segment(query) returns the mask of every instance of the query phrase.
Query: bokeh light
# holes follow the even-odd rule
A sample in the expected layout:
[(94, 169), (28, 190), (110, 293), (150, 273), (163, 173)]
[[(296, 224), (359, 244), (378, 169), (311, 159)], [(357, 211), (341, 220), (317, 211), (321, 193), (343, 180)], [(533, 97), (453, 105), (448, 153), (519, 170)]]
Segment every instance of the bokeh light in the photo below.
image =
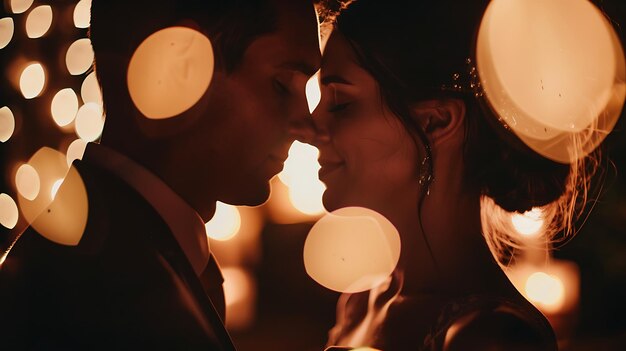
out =
[(13, 134), (15, 127), (15, 119), (13, 114), (11, 110), (6, 106), (0, 108), (0, 142), (5, 142), (9, 140)]
[(307, 81), (305, 89), (308, 107), (311, 114), (315, 110), (321, 100), (321, 91), (319, 79), (320, 71), (318, 71)]
[(51, 105), (51, 112), (53, 119), (57, 125), (62, 127), (71, 123), (74, 119), (78, 111), (78, 99), (73, 89), (69, 88), (66, 88), (61, 90), (53, 97)]
[(194, 106), (206, 92), (213, 76), (214, 64), (213, 50), (209, 38), (197, 31), (187, 27), (169, 27), (152, 34), (141, 43), (132, 56), (128, 69), (127, 82), (130, 95), (137, 109), (146, 117), (152, 119), (163, 119), (177, 116)]
[(102, 107), (95, 103), (85, 103), (79, 110), (76, 116), (75, 125), (76, 132), (79, 137), (85, 141), (88, 142), (94, 141), (99, 138), (104, 127), (104, 121)]
[(32, 63), (25, 67), (20, 77), (20, 89), (23, 95), (27, 99), (31, 99), (36, 97), (40, 95), (44, 88), (46, 81), (46, 75), (42, 64), (36, 62)]
[(305, 242), (303, 255), (306, 271), (313, 279), (326, 288), (341, 292), (354, 293), (371, 289), (385, 281), (396, 267), (399, 258), (401, 245), (398, 231), (386, 218), (373, 210), (357, 207), (346, 207), (325, 215), (312, 227)]
[(15, 178), (16, 186), (18, 193), (26, 199), (31, 201), (35, 199), (38, 195), (40, 191), (41, 183), (40, 177), (37, 171), (34, 167), (29, 164), (22, 164), (17, 170)]
[(82, 38), (77, 40), (71, 44), (66, 53), (66, 65), (70, 74), (75, 75), (79, 75), (85, 73), (92, 66), (94, 59), (94, 54), (90, 39), (86, 38)]
[(13, 13), (18, 14), (26, 12), (31, 6), (32, 5), (34, 0), (10, 0), (11, 10)]
[(0, 196), (0, 224), (9, 229), (13, 229), (17, 223), (19, 216), (18, 208), (14, 200), (8, 194), (2, 193)]
[(322, 196), (326, 186), (320, 181), (317, 174), (320, 166), (317, 161), (319, 154), (319, 150), (311, 145), (296, 141), (290, 146), (289, 155), (285, 162), (282, 172), (278, 175), (281, 181), (289, 187), (289, 198), (293, 206), (301, 212), (305, 214), (315, 216), (325, 212), (322, 201)]
[(72, 164), (73, 160), (82, 159), (87, 145), (87, 142), (80, 138), (73, 141), (69, 146), (66, 153), (66, 158), (68, 167)]
[(234, 206), (223, 203), (218, 201), (216, 204), (216, 210), (214, 216), (204, 225), (208, 236), (213, 239), (222, 241), (229, 240), (237, 234), (241, 225), (241, 217), (238, 209)]
[(508, 1), (492, 1), (485, 14), (479, 31), (476, 51), (478, 72), (489, 103), (505, 124), (530, 147), (542, 155), (557, 162), (568, 163), (590, 153), (611, 131), (620, 115), (626, 93), (626, 70), (623, 51), (616, 34), (602, 13), (589, 0), (565, 0), (543, 1), (512, 0)]
[(526, 297), (532, 302), (541, 305), (542, 308), (551, 311), (557, 310), (563, 305), (565, 294), (564, 285), (558, 277), (547, 274), (543, 272), (535, 272), (528, 277), (525, 286)]
[(223, 288), (226, 306), (226, 325), (229, 330), (241, 330), (246, 328), (252, 324), (255, 314), (256, 290), (254, 279), (251, 274), (241, 268), (231, 267), (226, 267), (221, 270), (224, 278)]
[(90, 25), (90, 20), (91, 0), (80, 0), (76, 5), (74, 9), (73, 16), (74, 25), (78, 28), (88, 28)]
[(9, 17), (4, 18), (0, 19), (0, 49), (6, 47), (10, 42), (13, 36), (14, 32), (14, 24), (13, 19)]
[(52, 22), (53, 18), (53, 14), (52, 7), (48, 5), (43, 5), (37, 7), (30, 12), (26, 20), (26, 33), (29, 38), (39, 38), (46, 34), (46, 32), (50, 29)]
[(81, 86), (81, 96), (84, 103), (91, 102), (101, 105), (103, 104), (101, 91), (95, 72), (92, 72), (85, 78)]
[(511, 221), (516, 231), (521, 234), (525, 236), (533, 236), (539, 234), (544, 225), (544, 221), (542, 217), (542, 210), (539, 208), (534, 208), (529, 211), (527, 211), (523, 214), (515, 213), (511, 216)]
[(33, 201), (29, 201), (22, 196), (18, 196), (19, 207), (28, 223), (40, 234), (49, 240), (64, 245), (76, 245), (82, 237), (87, 222), (88, 210), (88, 202), (86, 188), (78, 171), (73, 167), (68, 168), (65, 155), (59, 151), (46, 147), (42, 147), (27, 161), (38, 173), (41, 180), (41, 193), (47, 196), (39, 196)]

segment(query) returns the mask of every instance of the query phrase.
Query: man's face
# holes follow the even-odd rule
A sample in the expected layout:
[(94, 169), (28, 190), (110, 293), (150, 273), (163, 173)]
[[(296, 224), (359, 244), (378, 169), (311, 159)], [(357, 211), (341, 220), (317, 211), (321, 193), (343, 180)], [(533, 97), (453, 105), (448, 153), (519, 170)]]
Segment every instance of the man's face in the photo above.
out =
[(319, 67), (320, 61), (317, 21), (312, 3), (307, 6), (292, 4), (297, 2), (283, 1), (287, 4), (275, 5), (278, 13), (275, 31), (258, 37), (249, 46), (233, 72), (216, 72), (206, 97), (208, 106), (206, 114), (190, 133), (184, 142), (187, 152), (194, 152), (192, 168), (195, 191), (190, 191), (185, 197), (197, 208), (204, 199), (206, 187), (219, 200), (233, 204), (256, 205), (263, 203), (269, 195), (269, 180), (281, 170), (289, 148), (300, 128), (307, 123), (311, 123), (305, 92), (306, 83)]

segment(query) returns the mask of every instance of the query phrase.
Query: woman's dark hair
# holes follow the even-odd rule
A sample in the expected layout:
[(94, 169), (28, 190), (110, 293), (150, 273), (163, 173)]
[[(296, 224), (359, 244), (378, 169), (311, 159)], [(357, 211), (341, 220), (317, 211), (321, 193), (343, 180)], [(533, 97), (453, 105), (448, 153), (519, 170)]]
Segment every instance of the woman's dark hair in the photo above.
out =
[[(570, 228), (579, 183), (588, 181), (587, 177), (580, 177), (575, 165), (560, 164), (544, 158), (533, 152), (499, 123), (484, 101), (473, 63), (473, 47), (480, 22), (489, 0), (442, 0), (432, 1), (392, 0), (383, 2), (374, 0), (360, 0), (341, 2), (328, 0), (322, 15), (333, 22), (335, 27), (351, 44), (361, 64), (377, 80), (383, 100), (407, 127), (417, 132), (428, 150), (428, 142), (419, 128), (412, 122), (410, 106), (417, 101), (435, 98), (460, 98), (466, 104), (465, 167), (464, 179), (500, 210), (523, 213), (535, 207), (552, 206), (553, 210), (547, 209), (546, 214), (552, 222), (548, 242), (557, 231)], [(488, 243), (497, 257), (507, 246), (516, 246), (516, 242), (506, 232), (511, 226), (483, 222), (483, 230)], [(482, 207), (488, 207), (488, 202), (482, 201)], [(500, 231), (495, 235), (484, 231)]]

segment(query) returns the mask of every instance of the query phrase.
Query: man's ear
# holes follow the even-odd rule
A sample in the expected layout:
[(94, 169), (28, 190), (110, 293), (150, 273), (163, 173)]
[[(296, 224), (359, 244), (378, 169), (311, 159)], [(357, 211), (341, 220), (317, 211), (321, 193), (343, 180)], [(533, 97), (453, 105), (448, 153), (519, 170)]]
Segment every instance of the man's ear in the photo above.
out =
[(460, 130), (465, 118), (466, 110), (464, 101), (460, 99), (433, 99), (421, 101), (411, 106), (413, 120), (425, 133), (432, 146), (445, 141), (454, 135)]

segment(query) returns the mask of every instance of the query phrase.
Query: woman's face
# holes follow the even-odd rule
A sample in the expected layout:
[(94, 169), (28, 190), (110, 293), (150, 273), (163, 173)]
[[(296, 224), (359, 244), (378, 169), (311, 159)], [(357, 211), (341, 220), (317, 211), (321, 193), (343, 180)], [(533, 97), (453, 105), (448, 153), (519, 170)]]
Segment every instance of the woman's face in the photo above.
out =
[(377, 83), (369, 73), (357, 63), (357, 58), (345, 37), (336, 30), (330, 37), (325, 50), (321, 72), (321, 85), (322, 97), (319, 105), (313, 113), (317, 133), (314, 144), (320, 151), (319, 161), (322, 167), (319, 172), (320, 180), (326, 184), (327, 189), (323, 197), (325, 207), (330, 210), (348, 206), (361, 206), (379, 210), (395, 205), (399, 205), (402, 198), (417, 199), (420, 158), (413, 136), (409, 133), (400, 120), (388, 107), (384, 102)]

